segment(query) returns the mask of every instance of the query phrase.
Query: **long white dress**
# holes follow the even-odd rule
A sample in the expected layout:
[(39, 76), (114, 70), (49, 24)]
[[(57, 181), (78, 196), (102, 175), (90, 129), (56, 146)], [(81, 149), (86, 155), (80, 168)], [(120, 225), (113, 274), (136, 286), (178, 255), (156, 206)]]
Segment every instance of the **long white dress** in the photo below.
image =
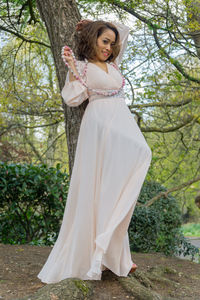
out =
[[(55, 283), (67, 278), (79, 278), (85, 280), (100, 280), (102, 272), (106, 267), (119, 276), (127, 276), (133, 264), (131, 257), (127, 230), (134, 208), (151, 161), (151, 151), (144, 138), (133, 116), (127, 106), (122, 92), (114, 96), (107, 97), (98, 95), (86, 88), (78, 80), (70, 82), (68, 78), (61, 94), (66, 104), (70, 106), (78, 106), (89, 97), (89, 102), (83, 115), (78, 140), (68, 196), (62, 223), (58, 238), (44, 266), (38, 275), (42, 282), (49, 283)], [(94, 63), (89, 63), (85, 80), (91, 88), (105, 90), (118, 89), (122, 83), (122, 78), (118, 70), (108, 63), (108, 74)], [(125, 25), (117, 24), (122, 45), (117, 61), (119, 63), (126, 45), (129, 29)], [(78, 60), (79, 68), (83, 70), (85, 62)]]

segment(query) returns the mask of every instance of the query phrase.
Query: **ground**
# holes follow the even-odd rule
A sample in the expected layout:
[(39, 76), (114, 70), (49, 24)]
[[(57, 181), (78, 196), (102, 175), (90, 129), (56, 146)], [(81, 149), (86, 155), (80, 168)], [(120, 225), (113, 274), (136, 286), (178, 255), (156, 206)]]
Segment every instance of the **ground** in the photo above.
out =
[[(140, 280), (144, 274), (149, 274), (153, 284), (153, 290), (166, 299), (182, 299), (200, 300), (200, 264), (174, 257), (167, 257), (162, 254), (156, 253), (132, 253), (133, 260), (138, 266), (138, 270), (134, 273), (134, 277), (122, 278), (115, 276), (109, 271), (105, 271), (102, 280), (92, 282), (93, 290), (93, 297), (88, 299), (101, 300), (106, 300), (147, 299), (143, 296), (138, 297), (130, 290), (134, 288), (133, 280), (131, 288), (127, 285), (131, 279)], [(9, 299), (21, 299), (25, 296), (32, 294), (36, 291), (44, 286), (37, 277), (37, 275), (42, 267), (51, 249), (50, 247), (44, 247), (25, 245), (6, 245), (0, 244), (0, 299), (8, 300)], [(161, 280), (155, 276), (155, 271), (159, 273), (162, 268)], [(49, 299), (62, 299), (53, 296)], [(146, 282), (144, 285), (147, 286)]]

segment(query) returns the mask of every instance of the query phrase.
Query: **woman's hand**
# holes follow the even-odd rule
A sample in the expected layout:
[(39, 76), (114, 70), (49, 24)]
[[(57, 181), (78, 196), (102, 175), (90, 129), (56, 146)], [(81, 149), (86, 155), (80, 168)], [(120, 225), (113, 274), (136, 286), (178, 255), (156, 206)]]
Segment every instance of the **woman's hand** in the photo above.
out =
[(86, 24), (90, 23), (94, 21), (87, 19), (82, 19), (84, 20), (80, 20), (76, 25), (76, 31), (81, 31), (85, 25), (88, 25)]
[(62, 56), (64, 60), (67, 64), (69, 68), (69, 81), (73, 81), (76, 80), (79, 75), (76, 68), (74, 61), (73, 54), (72, 56), (72, 51), (68, 46), (64, 46), (64, 48), (62, 50)]
[(69, 65), (69, 66), (73, 67), (74, 65), (74, 63), (70, 48), (67, 46), (65, 46), (63, 55), (66, 61)]

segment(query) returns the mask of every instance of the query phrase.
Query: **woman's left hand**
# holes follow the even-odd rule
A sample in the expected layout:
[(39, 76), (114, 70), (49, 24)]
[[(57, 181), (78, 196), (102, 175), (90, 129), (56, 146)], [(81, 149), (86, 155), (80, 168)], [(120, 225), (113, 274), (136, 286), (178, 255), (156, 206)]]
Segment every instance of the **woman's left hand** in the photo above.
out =
[(82, 19), (84, 20), (80, 20), (76, 25), (76, 31), (81, 31), (83, 29), (84, 25), (88, 24), (89, 23), (94, 22), (92, 20), (86, 19)]

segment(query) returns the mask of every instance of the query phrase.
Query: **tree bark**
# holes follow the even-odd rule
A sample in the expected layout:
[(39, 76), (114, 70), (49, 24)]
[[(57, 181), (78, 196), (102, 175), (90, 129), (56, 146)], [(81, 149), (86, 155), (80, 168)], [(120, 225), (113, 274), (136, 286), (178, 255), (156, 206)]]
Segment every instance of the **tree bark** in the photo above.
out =
[[(37, 6), (40, 13), (41, 17), (44, 22), (47, 29), (48, 34), (51, 46), (51, 48), (55, 64), (56, 70), (60, 91), (61, 91), (64, 85), (67, 71), (67, 69), (62, 60), (61, 55), (61, 50), (64, 45), (67, 45), (73, 49), (74, 49), (75, 45), (75, 40), (74, 36), (75, 26), (81, 17), (76, 4), (74, 0), (56, 0), (37, 0)], [(69, 171), (71, 176), (77, 140), (80, 126), (80, 122), (85, 108), (85, 104), (75, 108), (71, 108), (64, 104), (63, 101), (63, 105), (65, 120), (65, 128), (68, 148), (69, 162)]]

